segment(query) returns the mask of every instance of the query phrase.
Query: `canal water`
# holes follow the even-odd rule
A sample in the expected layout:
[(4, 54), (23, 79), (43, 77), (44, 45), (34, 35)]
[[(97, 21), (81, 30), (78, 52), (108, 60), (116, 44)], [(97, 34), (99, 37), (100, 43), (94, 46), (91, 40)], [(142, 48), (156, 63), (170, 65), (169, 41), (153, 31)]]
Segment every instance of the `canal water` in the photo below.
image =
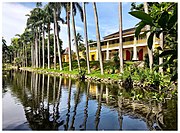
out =
[[(96, 83), (85, 82), (61, 77), (50, 76), (42, 74), (31, 73), (26, 71), (18, 71), (13, 70), (9, 71), (3, 71), (2, 82), (3, 80), (2, 97), (2, 126), (3, 130), (177, 130), (177, 99), (167, 100), (164, 102), (159, 102), (148, 99), (144, 100), (140, 99), (134, 99), (132, 94), (134, 91), (126, 90), (117, 85), (96, 84)], [(146, 92), (139, 91), (139, 93), (143, 94)]]

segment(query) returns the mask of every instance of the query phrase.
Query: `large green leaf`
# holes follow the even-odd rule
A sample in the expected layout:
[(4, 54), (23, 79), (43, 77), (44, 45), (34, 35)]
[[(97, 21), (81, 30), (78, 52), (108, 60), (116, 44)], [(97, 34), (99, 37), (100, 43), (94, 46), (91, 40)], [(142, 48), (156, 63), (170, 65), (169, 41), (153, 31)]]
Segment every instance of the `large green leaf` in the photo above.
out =
[(176, 24), (177, 20), (177, 14), (175, 13), (174, 15), (170, 17), (167, 27), (169, 29), (170, 29)]
[(133, 11), (128, 13), (135, 17), (142, 20), (146, 23), (150, 25), (154, 24), (152, 22), (153, 20), (149, 15), (142, 11)]
[(158, 24), (163, 28), (165, 28), (167, 25), (167, 23), (169, 19), (169, 15), (167, 11), (164, 11), (161, 15), (158, 21)]
[(151, 51), (153, 43), (154, 32), (152, 32), (148, 38), (148, 42), (147, 40), (148, 44), (148, 46)]
[(166, 50), (162, 52), (159, 56), (160, 57), (166, 56), (167, 55), (171, 55), (175, 53), (177, 51), (175, 50)]
[(139, 27), (136, 27), (135, 33), (135, 37), (138, 37), (140, 33), (142, 28), (144, 28), (146, 24), (145, 25), (144, 21), (141, 21), (138, 26)]

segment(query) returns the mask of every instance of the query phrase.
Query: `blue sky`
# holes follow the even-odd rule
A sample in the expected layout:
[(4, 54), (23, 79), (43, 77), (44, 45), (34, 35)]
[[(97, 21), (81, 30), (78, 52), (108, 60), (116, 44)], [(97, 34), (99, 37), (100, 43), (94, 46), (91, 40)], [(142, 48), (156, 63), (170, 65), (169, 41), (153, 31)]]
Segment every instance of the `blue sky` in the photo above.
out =
[[(35, 7), (35, 3), (26, 2), (24, 3), (20, 2), (16, 2), (10, 3), (7, 2), (2, 4), (2, 26), (2, 35), (6, 40), (8, 45), (10, 43), (10, 39), (16, 35), (14, 34), (19, 34), (23, 33), (23, 31), (26, 25), (26, 19), (25, 14), (28, 14), (30, 10), (31, 10)], [(100, 35), (101, 39), (105, 36), (114, 32), (117, 32), (119, 28), (118, 17), (118, 3), (116, 2), (96, 2), (97, 6), (98, 15), (99, 21)], [(93, 7), (91, 2), (89, 2), (86, 6), (87, 19), (88, 31), (88, 38), (94, 40), (96, 40), (96, 34), (94, 18), (94, 14)], [(140, 21), (127, 13), (130, 11), (131, 6), (131, 2), (123, 2), (123, 29), (131, 28), (135, 26), (135, 25)], [(63, 41), (63, 48), (67, 48), (67, 26), (65, 25), (61, 25), (61, 30), (60, 37)], [(75, 17), (76, 23), (76, 30), (83, 36), (84, 36), (83, 23), (81, 22), (80, 15), (78, 12)], [(63, 9), (61, 16), (65, 18), (65, 12)], [(13, 31), (12, 29), (13, 26)]]

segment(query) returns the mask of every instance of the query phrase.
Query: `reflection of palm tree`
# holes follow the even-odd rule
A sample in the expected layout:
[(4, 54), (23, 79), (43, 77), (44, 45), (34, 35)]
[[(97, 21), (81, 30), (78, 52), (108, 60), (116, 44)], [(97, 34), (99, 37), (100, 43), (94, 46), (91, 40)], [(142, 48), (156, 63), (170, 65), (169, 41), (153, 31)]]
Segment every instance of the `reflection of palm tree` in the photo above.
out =
[(62, 77), (60, 77), (59, 81), (59, 85), (57, 97), (56, 103), (57, 101), (56, 110), (56, 117), (57, 115), (56, 119), (58, 120), (60, 116), (59, 115), (59, 106), (61, 94), (61, 89), (62, 81)]
[(106, 102), (108, 105), (109, 101), (109, 89), (107, 85), (106, 86)]
[(61, 94), (61, 90), (62, 82), (62, 77), (60, 77), (59, 80), (59, 87), (57, 97), (57, 106), (59, 106)]
[(123, 97), (122, 96), (118, 96), (118, 118), (120, 126), (120, 130), (122, 130), (123, 120), (122, 111)]
[(74, 114), (72, 118), (72, 122), (70, 128), (70, 130), (75, 130), (75, 127), (73, 126), (74, 124), (76, 113), (76, 111), (79, 99), (80, 89), (79, 85), (78, 84), (77, 90), (77, 94), (75, 102), (74, 111), (73, 109)]
[(96, 130), (98, 130), (99, 120), (100, 122), (100, 117), (101, 107), (102, 103), (101, 103), (103, 91), (103, 84), (101, 84), (101, 88), (99, 97), (98, 98), (98, 108), (97, 108), (95, 122)]
[(88, 116), (88, 106), (89, 94), (90, 82), (88, 82), (87, 89), (86, 99), (86, 103), (84, 111), (84, 120), (82, 125), (80, 125), (80, 129), (83, 125), (84, 126), (84, 130), (86, 130), (86, 124)]
[(44, 75), (43, 73), (42, 86), (42, 101), (41, 99), (42, 103), (42, 107), (44, 108)]
[[(47, 88), (47, 110), (49, 113), (49, 84), (50, 76), (48, 75)], [(49, 119), (49, 116), (48, 117)]]
[(70, 114), (70, 107), (71, 93), (71, 85), (72, 87), (71, 79), (69, 79), (69, 84), (68, 89), (69, 93), (68, 98), (68, 111), (66, 115), (67, 116), (66, 120), (66, 124), (64, 126), (65, 130), (68, 130), (69, 116), (70, 118), (69, 112)]
[[(25, 114), (30, 126), (32, 130), (58, 130), (58, 127), (62, 125), (64, 121), (59, 122), (57, 121), (59, 117), (59, 114), (58, 109), (57, 107), (57, 111), (56, 113), (54, 109), (53, 111), (53, 115), (55, 116), (51, 122), (49, 119), (50, 115), (49, 108), (49, 80), (50, 78), (48, 74), (47, 91), (47, 96), (48, 106), (46, 110), (42, 105), (41, 107), (37, 106), (36, 108), (33, 108), (33, 102), (31, 105), (30, 109), (25, 109)], [(59, 83), (59, 88), (58, 93), (61, 93), (61, 79)], [(34, 99), (34, 103), (38, 105), (40, 104), (37, 104), (38, 100), (38, 99)], [(56, 78), (54, 78), (54, 83), (56, 83)], [(59, 98), (60, 98), (60, 94), (58, 94), (58, 98)], [(55, 102), (55, 98), (53, 98), (53, 102)], [(53, 93), (54, 95), (55, 93), (55, 88)], [(38, 93), (37, 91), (34, 93)], [(42, 97), (44, 97), (43, 95), (42, 93)], [(36, 81), (35, 83), (37, 83)], [(42, 91), (44, 91), (43, 89)], [(58, 100), (60, 99), (58, 99), (56, 99)], [(58, 101), (56, 102), (58, 103)], [(60, 104), (56, 104), (58, 105)]]
[(54, 123), (56, 119), (55, 116), (55, 97), (56, 83), (56, 76), (54, 76), (54, 81), (53, 94), (53, 121)]

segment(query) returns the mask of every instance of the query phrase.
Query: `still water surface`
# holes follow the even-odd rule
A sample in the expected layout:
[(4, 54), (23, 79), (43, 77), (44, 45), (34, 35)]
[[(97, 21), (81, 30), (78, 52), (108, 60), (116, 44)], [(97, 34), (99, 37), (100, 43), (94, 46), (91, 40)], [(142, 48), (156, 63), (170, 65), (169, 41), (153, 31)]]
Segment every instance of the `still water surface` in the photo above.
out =
[(132, 100), (130, 92), (123, 91), (123, 95), (118, 95), (119, 90), (124, 88), (113, 85), (98, 84), (87, 82), (81, 82), (76, 80), (58, 77), (32, 73), (25, 71), (3, 71), (2, 107), (3, 119), (2, 126), (3, 130), (177, 130), (177, 100), (170, 100), (163, 103), (158, 103), (153, 101), (149, 102), (149, 101)]

